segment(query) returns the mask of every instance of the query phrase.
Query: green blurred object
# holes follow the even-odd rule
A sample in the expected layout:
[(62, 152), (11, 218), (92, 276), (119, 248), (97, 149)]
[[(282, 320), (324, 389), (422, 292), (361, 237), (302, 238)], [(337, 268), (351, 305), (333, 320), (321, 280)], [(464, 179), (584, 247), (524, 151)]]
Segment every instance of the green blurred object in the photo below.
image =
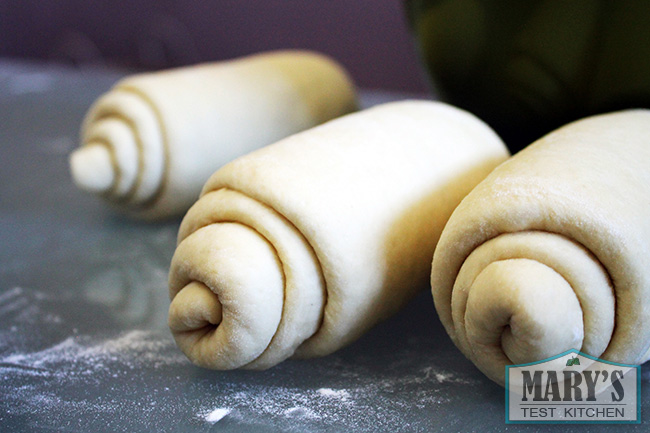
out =
[(559, 126), (589, 115), (627, 108), (650, 107), (650, 0), (404, 0), (406, 11), (422, 60), (441, 99), (470, 111), (489, 123), (504, 139), (513, 153)]

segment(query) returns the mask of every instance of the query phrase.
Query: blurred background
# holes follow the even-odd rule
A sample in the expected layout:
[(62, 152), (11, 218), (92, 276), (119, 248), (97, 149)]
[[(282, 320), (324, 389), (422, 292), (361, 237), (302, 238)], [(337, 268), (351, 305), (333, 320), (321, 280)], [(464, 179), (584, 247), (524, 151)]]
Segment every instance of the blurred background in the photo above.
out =
[(417, 56), (412, 37), (408, 30), (401, 0), (331, 0), (323, 1), (287, 0), (117, 0), (0, 0), (0, 57), (39, 60), (76, 65), (107, 66), (139, 71), (173, 67), (207, 61), (216, 61), (272, 49), (291, 48), (313, 49), (334, 57), (346, 67), (360, 87), (416, 93), (428, 92), (428, 86)]

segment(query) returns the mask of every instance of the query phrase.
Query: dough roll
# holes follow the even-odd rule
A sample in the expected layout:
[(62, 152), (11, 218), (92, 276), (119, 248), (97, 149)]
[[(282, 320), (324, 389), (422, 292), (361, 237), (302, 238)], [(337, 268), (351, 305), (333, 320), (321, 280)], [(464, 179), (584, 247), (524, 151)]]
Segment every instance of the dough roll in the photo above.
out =
[(159, 219), (183, 214), (196, 201), (203, 185), (212, 173), (224, 164), (248, 152), (300, 131), (353, 111), (357, 107), (354, 86), (341, 66), (325, 56), (307, 51), (279, 51), (259, 54), (234, 60), (193, 66), (126, 77), (95, 102), (86, 115), (81, 130), (82, 146), (71, 155), (70, 163), (73, 179), (80, 188), (100, 196), (133, 216), (145, 219)]
[(177, 246), (169, 272), (170, 298), (169, 325), (179, 347), (196, 364), (213, 369), (268, 368), (295, 354), (299, 357), (324, 356), (355, 340), (375, 323), (398, 311), (418, 290), (428, 287), (431, 259), (438, 236), (455, 206), (489, 171), (507, 158), (507, 150), (496, 134), (474, 115), (438, 102), (404, 101), (385, 104), (343, 117), (285, 139), (233, 161), (215, 173), (204, 186), (201, 197), (187, 213), (180, 226)]
[(647, 361), (650, 342), (650, 199), (650, 110), (630, 110), (590, 117), (567, 125), (542, 138), (497, 168), (466, 197), (454, 212), (442, 234), (433, 259), (431, 281), (435, 306), (448, 333), (461, 351), (491, 379), (503, 385), (506, 365), (534, 362), (574, 349), (618, 363), (637, 364)]

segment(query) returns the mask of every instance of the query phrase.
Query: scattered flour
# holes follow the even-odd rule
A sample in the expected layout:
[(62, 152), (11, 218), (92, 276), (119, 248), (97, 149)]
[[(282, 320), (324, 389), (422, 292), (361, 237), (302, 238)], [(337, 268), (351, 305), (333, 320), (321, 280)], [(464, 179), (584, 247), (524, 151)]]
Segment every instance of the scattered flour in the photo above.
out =
[(325, 397), (336, 398), (341, 400), (342, 401), (347, 401), (350, 397), (349, 393), (345, 390), (334, 390), (330, 388), (321, 388), (316, 391), (320, 394)]
[[(7, 323), (12, 323), (9, 329), (17, 329), (17, 325), (53, 325), (63, 323), (63, 318), (57, 313), (42, 310), (39, 305), (45, 302), (52, 302), (53, 296), (37, 290), (22, 288), (24, 287), (16, 286), (0, 294), (0, 325)], [(4, 343), (0, 337), (0, 347)]]
[(400, 431), (407, 428), (405, 414), (421, 423), (412, 431), (425, 431), (435, 425), (436, 413), (457, 401), (446, 391), (452, 387), (471, 384), (473, 380), (433, 364), (436, 359), (420, 356), (416, 369), (404, 369), (402, 357), (388, 362), (379, 370), (373, 362), (351, 363), (335, 356), (327, 359), (284, 364), (287, 369), (277, 377), (275, 372), (214, 372), (193, 367), (178, 349), (169, 335), (151, 331), (133, 330), (112, 338), (100, 339), (79, 335), (69, 337), (51, 347), (33, 353), (15, 353), (0, 358), (0, 392), (8, 398), (4, 404), (0, 401), (0, 418), (3, 406), (9, 414), (27, 414), (46, 426), (55, 426), (75, 420), (88, 423), (73, 425), (79, 431), (98, 431), (94, 423), (115, 421), (122, 431), (155, 430), (180, 426), (179, 431), (197, 422), (212, 425), (226, 420), (240, 426), (272, 425), (278, 431), (290, 432), (319, 431)]
[[(472, 383), (469, 379), (430, 365), (404, 373), (399, 361), (378, 373), (361, 366), (346, 364), (335, 359), (309, 365), (310, 374), (333, 386), (309, 388), (298, 379), (294, 384), (273, 382), (272, 375), (265, 378), (244, 373), (239, 377), (231, 372), (210, 372), (192, 367), (169, 336), (149, 331), (133, 330), (110, 339), (99, 340), (84, 336), (71, 336), (53, 346), (37, 352), (13, 354), (0, 358), (0, 380), (12, 382), (17, 374), (37, 380), (48, 380), (53, 385), (45, 391), (34, 385), (14, 387), (13, 394), (26, 401), (29, 411), (44, 414), (59, 410), (60, 416), (73, 417), (86, 413), (127, 413), (136, 409), (159, 417), (183, 408), (205, 423), (216, 424), (226, 417), (244, 425), (261, 419), (270, 421), (282, 431), (295, 432), (326, 425), (335, 428), (352, 427), (364, 432), (366, 428), (393, 429), (401, 425), (405, 411), (429, 411), (450, 401), (444, 387)], [(71, 400), (57, 393), (57, 384), (62, 384), (70, 389), (93, 387), (100, 389), (107, 387), (118, 397), (104, 400)], [(127, 392), (130, 382), (145, 381), (150, 389), (138, 389), (135, 397), (151, 396), (147, 401), (130, 402)], [(185, 376), (159, 376), (158, 382), (146, 382), (161, 367)]]
[(216, 423), (222, 419), (231, 412), (229, 408), (218, 408), (208, 413), (204, 416), (205, 421), (212, 424)]
[[(371, 355), (356, 357), (354, 361), (334, 355), (328, 358), (306, 362), (289, 362), (267, 372), (217, 372), (200, 369), (191, 365), (166, 331), (132, 330), (105, 338), (75, 333), (49, 347), (36, 351), (15, 350), (0, 356), (0, 422), (4, 414), (33, 419), (45, 428), (67, 425), (73, 430), (103, 432), (102, 425), (110, 431), (185, 430), (189, 427), (204, 424), (206, 428), (224, 421), (242, 426), (272, 425), (277, 431), (291, 432), (318, 431), (426, 431), (435, 425), (437, 415), (458, 402), (458, 394), (448, 392), (454, 387), (475, 385), (475, 379), (444, 366), (435, 352), (422, 352), (427, 343), (412, 337), (400, 355), (386, 359), (380, 366)], [(9, 319), (0, 333), (0, 343), (13, 341), (25, 332), (56, 325), (62, 318), (42, 308), (22, 316), (43, 294), (17, 287), (0, 295), (0, 318)], [(414, 429), (405, 418), (419, 422)], [(115, 301), (111, 294), (102, 301)], [(110, 273), (108, 280), (119, 277)]]
[(305, 419), (319, 419), (322, 417), (312, 410), (308, 408), (304, 407), (293, 407), (284, 411), (283, 415), (290, 418), (293, 417)]
[(451, 400), (445, 389), (449, 387), (471, 384), (472, 380), (430, 365), (406, 373), (398, 368), (378, 373), (367, 370), (362, 366), (348, 366), (343, 372), (331, 373), (332, 363), (337, 364), (336, 359), (330, 359), (328, 364), (310, 366), (310, 373), (337, 386), (306, 388), (302, 386), (278, 386), (252, 381), (237, 384), (236, 378), (232, 383), (216, 385), (208, 406), (201, 405), (196, 416), (208, 422), (211, 413), (222, 414), (227, 407), (229, 418), (244, 424), (253, 420), (265, 419), (280, 430), (288, 432), (316, 431), (323, 426), (336, 429), (349, 429), (361, 431), (374, 431), (397, 430), (404, 427), (404, 413), (415, 411), (431, 413)]
[[(169, 371), (186, 371), (191, 365), (178, 349), (169, 335), (150, 331), (132, 330), (113, 337), (102, 339), (85, 335), (71, 336), (52, 346), (39, 351), (13, 353), (0, 357), (0, 425), (5, 416), (28, 420), (26, 425), (14, 426), (16, 431), (36, 431), (58, 429), (63, 425), (71, 431), (159, 431), (173, 419), (178, 402), (168, 386), (179, 381), (178, 377), (168, 377)], [(113, 428), (111, 423), (117, 423), (121, 428)]]
[(111, 364), (118, 364), (129, 369), (145, 366), (156, 368), (162, 366), (187, 363), (186, 359), (176, 348), (171, 338), (161, 339), (160, 335), (149, 331), (133, 330), (115, 338), (96, 342), (88, 337), (80, 336), (72, 336), (49, 348), (33, 353), (18, 353), (0, 358), (0, 369), (17, 368), (30, 369), (47, 374), (69, 377), (74, 376), (85, 376), (101, 372), (109, 372)]

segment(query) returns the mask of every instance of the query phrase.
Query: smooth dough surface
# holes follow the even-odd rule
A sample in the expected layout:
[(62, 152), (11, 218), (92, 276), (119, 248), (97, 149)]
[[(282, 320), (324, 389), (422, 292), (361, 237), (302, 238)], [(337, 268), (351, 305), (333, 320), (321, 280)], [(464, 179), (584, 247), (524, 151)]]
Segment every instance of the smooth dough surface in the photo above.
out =
[(355, 110), (357, 105), (354, 85), (342, 66), (326, 56), (309, 51), (289, 50), (263, 53), (232, 60), (197, 65), (126, 77), (95, 102), (86, 115), (81, 130), (82, 146), (71, 155), (70, 162), (73, 179), (79, 187), (104, 199), (132, 216), (145, 219), (158, 219), (182, 215), (198, 198), (201, 188), (212, 173), (223, 165), (239, 156), (293, 134)]
[[(497, 165), (508, 157), (505, 146), (492, 130), (471, 114), (441, 103), (424, 101), (404, 101), (386, 104), (340, 118), (285, 139), (233, 161), (215, 173), (205, 185), (201, 197), (185, 216), (179, 231), (179, 246), (172, 261), (170, 273), (170, 327), (179, 345), (195, 363), (213, 368), (234, 367), (238, 364), (193, 350), (195, 344), (221, 351), (219, 342), (198, 325), (193, 332), (182, 326), (176, 326), (177, 318), (191, 316), (188, 297), (178, 297), (188, 286), (198, 280), (220, 299), (238, 299), (237, 305), (242, 305), (252, 287), (205, 281), (201, 275), (220, 275), (223, 269), (204, 264), (203, 253), (216, 248), (214, 242), (204, 236), (206, 228), (235, 222), (250, 228), (273, 247), (283, 274), (283, 305), (279, 309), (281, 318), (270, 341), (266, 333), (259, 335), (259, 347), (266, 345), (264, 352), (250, 351), (247, 359), (236, 366), (247, 368), (267, 368), (291, 356), (309, 357), (326, 355), (353, 341), (379, 321), (396, 312), (418, 291), (427, 287), (431, 260), (438, 237), (451, 212), (464, 196)], [(275, 297), (276, 287), (268, 285), (269, 297)], [(255, 268), (252, 258), (240, 266)], [(229, 341), (238, 342), (239, 334), (232, 333)], [(269, 303), (268, 314), (275, 316), (274, 307)], [(209, 341), (197, 343), (198, 334)], [(197, 246), (190, 248), (184, 246), (191, 242)]]
[(494, 381), (504, 384), (505, 365), (535, 362), (574, 348), (591, 355), (620, 363), (637, 364), (647, 360), (650, 343), (650, 200), (650, 110), (630, 110), (591, 117), (572, 123), (545, 136), (498, 167), (465, 198), (454, 212), (441, 236), (432, 264), (431, 282), (435, 306), (448, 333), (463, 353)]

